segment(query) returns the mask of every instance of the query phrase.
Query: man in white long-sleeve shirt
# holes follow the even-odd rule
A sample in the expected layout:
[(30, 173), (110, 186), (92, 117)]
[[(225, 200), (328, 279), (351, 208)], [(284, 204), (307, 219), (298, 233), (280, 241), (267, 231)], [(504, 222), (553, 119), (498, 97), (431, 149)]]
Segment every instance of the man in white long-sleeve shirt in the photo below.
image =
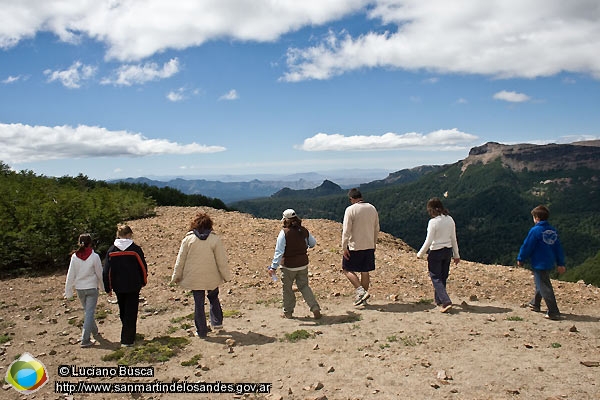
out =
[[(343, 257), (342, 262), (343, 272), (355, 288), (356, 294), (354, 305), (358, 306), (366, 304), (366, 300), (371, 296), (368, 292), (370, 281), (370, 271), (375, 270), (375, 252), (378, 233), (380, 228), (378, 213), (373, 205), (364, 201), (361, 192), (356, 188), (352, 188), (348, 194), (351, 205), (346, 208), (343, 221), (342, 242)], [(360, 277), (356, 273), (360, 273)]]

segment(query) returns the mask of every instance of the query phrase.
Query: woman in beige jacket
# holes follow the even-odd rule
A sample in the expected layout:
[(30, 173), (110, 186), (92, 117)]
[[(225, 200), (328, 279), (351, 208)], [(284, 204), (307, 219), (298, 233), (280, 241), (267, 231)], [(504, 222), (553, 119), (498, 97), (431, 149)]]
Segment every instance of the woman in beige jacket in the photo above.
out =
[(231, 279), (231, 273), (228, 264), (226, 251), (219, 236), (212, 231), (213, 222), (206, 213), (200, 212), (192, 220), (190, 224), (190, 230), (185, 236), (182, 241), (175, 265), (171, 281), (185, 289), (192, 290), (195, 304), (195, 323), (197, 331), (197, 336), (203, 338), (207, 336), (208, 330), (204, 306), (205, 298), (205, 291), (210, 303), (210, 320), (213, 330), (222, 329), (223, 315), (219, 299), (219, 285)]

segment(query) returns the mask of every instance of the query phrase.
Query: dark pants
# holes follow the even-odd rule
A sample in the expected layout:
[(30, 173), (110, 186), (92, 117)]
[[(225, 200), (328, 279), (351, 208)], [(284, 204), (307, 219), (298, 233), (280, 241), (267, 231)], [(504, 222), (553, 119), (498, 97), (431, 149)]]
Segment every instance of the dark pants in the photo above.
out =
[(446, 285), (449, 274), (451, 260), (452, 258), (452, 248), (444, 248), (442, 249), (430, 251), (427, 258), (429, 274), (434, 288), (435, 303), (438, 305), (447, 305), (452, 303), (446, 291)]
[(539, 270), (533, 269), (533, 273), (535, 285), (535, 293), (534, 297), (531, 301), (532, 305), (539, 307), (543, 298), (547, 306), (548, 311), (548, 315), (554, 316), (559, 315), (559, 311), (550, 278), (550, 270)]
[(140, 292), (122, 293), (116, 293), (122, 325), (121, 336), (121, 344), (133, 344), (135, 340), (138, 309)]
[[(195, 304), (195, 323), (198, 335), (198, 336), (203, 337), (207, 336), (208, 330), (204, 305), (205, 303), (205, 290), (192, 290)], [(216, 289), (207, 291), (206, 296), (208, 298), (210, 305), (209, 312), (211, 324), (213, 326), (221, 326), (223, 322), (223, 315), (221, 305), (218, 297), (219, 293), (219, 288), (217, 287)]]

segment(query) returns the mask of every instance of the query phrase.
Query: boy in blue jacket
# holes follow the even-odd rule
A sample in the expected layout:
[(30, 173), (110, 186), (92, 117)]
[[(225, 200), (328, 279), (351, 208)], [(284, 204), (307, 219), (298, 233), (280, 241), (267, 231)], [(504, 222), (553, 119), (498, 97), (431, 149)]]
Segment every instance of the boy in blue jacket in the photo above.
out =
[(545, 206), (541, 205), (534, 208), (531, 212), (535, 224), (530, 230), (521, 247), (517, 260), (517, 265), (522, 266), (525, 261), (530, 258), (535, 285), (535, 295), (528, 305), (533, 311), (539, 312), (542, 298), (544, 299), (548, 309), (545, 317), (554, 320), (560, 319), (560, 315), (550, 278), (550, 273), (557, 264), (557, 271), (561, 274), (565, 272), (565, 263), (563, 250), (556, 229), (548, 223), (549, 211)]

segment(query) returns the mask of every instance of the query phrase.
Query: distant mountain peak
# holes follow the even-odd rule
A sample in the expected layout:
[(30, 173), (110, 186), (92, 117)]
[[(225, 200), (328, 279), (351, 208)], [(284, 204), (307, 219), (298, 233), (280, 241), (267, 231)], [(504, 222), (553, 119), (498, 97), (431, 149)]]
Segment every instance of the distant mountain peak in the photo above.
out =
[(331, 194), (339, 194), (345, 192), (340, 186), (335, 183), (331, 181), (326, 179), (322, 183), (321, 185), (313, 189), (297, 190), (293, 190), (287, 187), (280, 190), (271, 196), (272, 198), (301, 196), (312, 197), (323, 196)]
[(500, 159), (504, 166), (515, 171), (525, 171), (570, 170), (580, 168), (600, 169), (600, 148), (597, 140), (588, 142), (578, 142), (574, 144), (548, 144), (544, 145), (524, 144), (506, 145), (494, 142), (489, 142), (471, 149), (467, 158), (463, 160), (462, 170), (464, 171), (471, 165), (480, 163), (485, 164)]
[(343, 189), (338, 185), (332, 181), (325, 179), (322, 184), (316, 188), (314, 189), (321, 190), (332, 191), (330, 190), (339, 191)]

